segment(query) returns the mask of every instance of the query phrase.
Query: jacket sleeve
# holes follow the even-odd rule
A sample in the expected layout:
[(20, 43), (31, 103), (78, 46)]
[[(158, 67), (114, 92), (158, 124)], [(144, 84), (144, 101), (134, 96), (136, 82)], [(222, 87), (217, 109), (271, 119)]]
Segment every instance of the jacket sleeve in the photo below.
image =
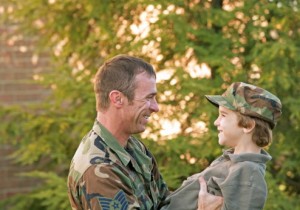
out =
[(265, 181), (264, 176), (265, 171), (263, 170), (254, 163), (246, 162), (242, 162), (236, 167), (231, 167), (228, 175), (226, 179), (220, 185), (224, 199), (222, 210), (241, 210), (239, 209), (248, 210), (262, 210), (264, 206), (266, 200), (267, 194), (267, 186)]
[(173, 192), (165, 199), (164, 204), (161, 210), (188, 210), (192, 209), (193, 210), (197, 209), (198, 203), (198, 196), (200, 188), (199, 182), (198, 179), (192, 179), (185, 182), (185, 185), (183, 185), (175, 191)]
[(77, 187), (78, 195), (80, 197), (81, 205), (85, 209), (95, 210), (114, 209), (139, 209), (139, 204), (137, 199), (133, 192), (130, 182), (129, 178), (124, 174), (116, 172), (115, 168), (111, 165), (107, 164), (99, 164), (97, 165), (93, 165), (87, 169), (87, 170), (83, 175)]

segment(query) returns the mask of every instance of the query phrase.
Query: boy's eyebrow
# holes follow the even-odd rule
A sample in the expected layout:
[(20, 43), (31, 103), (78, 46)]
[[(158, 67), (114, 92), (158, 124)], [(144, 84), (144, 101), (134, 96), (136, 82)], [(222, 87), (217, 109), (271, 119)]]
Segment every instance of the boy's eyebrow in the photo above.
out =
[(224, 110), (220, 110), (219, 113), (223, 114), (227, 114), (228, 112)]

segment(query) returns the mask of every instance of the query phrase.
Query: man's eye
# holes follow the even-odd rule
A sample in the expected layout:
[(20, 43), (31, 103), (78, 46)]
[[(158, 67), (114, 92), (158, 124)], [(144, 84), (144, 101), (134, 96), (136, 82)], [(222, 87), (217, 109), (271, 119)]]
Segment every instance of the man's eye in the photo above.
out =
[(150, 96), (146, 98), (146, 99), (150, 101), (150, 100), (154, 100), (155, 98), (155, 96)]

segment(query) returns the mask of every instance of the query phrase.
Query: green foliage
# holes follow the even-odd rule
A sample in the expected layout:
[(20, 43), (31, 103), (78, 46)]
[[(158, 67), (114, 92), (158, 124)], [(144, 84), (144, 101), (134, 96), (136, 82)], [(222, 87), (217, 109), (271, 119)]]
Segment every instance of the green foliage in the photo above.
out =
[(34, 177), (39, 178), (44, 180), (43, 186), (33, 191), (29, 195), (21, 194), (10, 198), (10, 199), (0, 202), (1, 209), (11, 209), (9, 208), (18, 209), (37, 209), (41, 210), (46, 209), (52, 210), (63, 209), (69, 209), (69, 203), (67, 193), (66, 195), (67, 190), (66, 179), (63, 178), (52, 172), (41, 172), (36, 171), (21, 175), (25, 176)]
[[(4, 12), (2, 23), (16, 23), (20, 28), (19, 34), (39, 37), (41, 49), (46, 49), (53, 58), (52, 72), (42, 75), (41, 83), (52, 89), (52, 95), (44, 103), (25, 107), (1, 107), (0, 143), (13, 143), (18, 149), (13, 157), (22, 164), (36, 164), (46, 159), (50, 163), (30, 175), (43, 179), (44, 183), (31, 193), (13, 198), (4, 205), (12, 205), (14, 209), (68, 209), (67, 200), (66, 177), (70, 161), (80, 140), (91, 127), (95, 117), (95, 102), (93, 92), (92, 79), (99, 66), (104, 60), (117, 54), (124, 53), (142, 57), (154, 65), (158, 73), (170, 70), (170, 78), (158, 81), (159, 99), (161, 112), (154, 116), (148, 131), (149, 135), (143, 136), (145, 142), (156, 157), (164, 177), (171, 189), (176, 189), (186, 177), (203, 169), (221, 152), (213, 122), (218, 111), (205, 100), (204, 94), (221, 94), (232, 81), (244, 81), (264, 87), (279, 96), (283, 104), (283, 116), (274, 131), (274, 142), (268, 150), (274, 158), (268, 166), (267, 180), (269, 187), (268, 201), (265, 209), (296, 209), (300, 204), (299, 140), (300, 118), (299, 110), (300, 74), (300, 21), (299, 6), (292, 1), (240, 1), (236, 0), (230, 1), (215, 0), (209, 1), (150, 1), (123, 0), (117, 1), (99, 0), (80, 0), (49, 1), (35, 0), (9, 1), (3, 0)], [(162, 120), (167, 120), (180, 123), (180, 130), (166, 136), (162, 132), (164, 124)], [(200, 64), (206, 64), (211, 71), (211, 76), (199, 75)], [(14, 9), (13, 13), (8, 9), (11, 4)]]

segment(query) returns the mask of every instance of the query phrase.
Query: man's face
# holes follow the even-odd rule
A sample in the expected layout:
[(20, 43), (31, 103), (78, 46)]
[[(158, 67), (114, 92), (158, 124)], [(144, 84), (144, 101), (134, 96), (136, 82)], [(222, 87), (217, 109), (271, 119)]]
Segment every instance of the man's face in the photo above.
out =
[(125, 105), (123, 114), (124, 118), (124, 127), (126, 131), (129, 135), (145, 131), (150, 115), (154, 112), (158, 112), (159, 108), (156, 99), (157, 90), (156, 87), (156, 82), (155, 77), (151, 77), (146, 73), (144, 72), (137, 75), (135, 79), (136, 83), (136, 88), (134, 94), (134, 99), (130, 103), (127, 99)]

